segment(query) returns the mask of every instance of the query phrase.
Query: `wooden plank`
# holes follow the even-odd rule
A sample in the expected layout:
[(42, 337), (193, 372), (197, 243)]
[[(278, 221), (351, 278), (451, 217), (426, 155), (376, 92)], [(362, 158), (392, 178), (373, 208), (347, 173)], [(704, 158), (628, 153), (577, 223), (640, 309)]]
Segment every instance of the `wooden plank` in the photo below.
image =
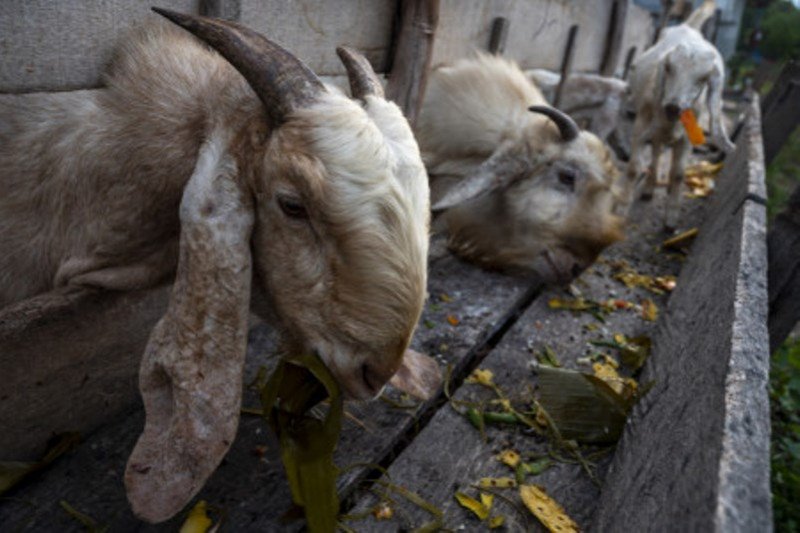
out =
[(638, 49), (634, 46), (629, 49), (626, 55), (623, 72), (621, 77), (623, 80), (627, 80), (633, 60)]
[[(574, 65), (575, 71), (594, 71), (600, 63), (612, 0), (601, 0), (589, 2), (571, 2), (543, 0), (441, 0), (441, 14), (433, 60), (434, 66), (472, 55), (477, 47), (483, 47), (490, 39), (491, 21), (498, 17), (503, 17), (514, 23), (514, 32), (509, 33), (504, 55), (520, 63), (523, 69), (542, 68), (558, 70), (563, 51), (563, 45), (571, 24), (579, 24), (582, 29), (581, 41), (575, 52)], [(629, 44), (648, 45), (649, 34), (631, 26), (626, 26), (626, 36), (635, 41)]]
[(766, 326), (767, 302), (763, 156), (757, 98), (751, 106), (746, 130), (726, 164), (713, 197), (708, 219), (702, 227), (670, 301), (669, 309), (654, 338), (654, 352), (642, 378), (656, 382), (653, 388), (635, 408), (613, 459), (592, 527), (598, 530), (770, 531), (772, 526), (769, 474), (768, 336)]
[(423, 100), (429, 72), (436, 30), (439, 18), (439, 0), (401, 0), (399, 30), (390, 72), (386, 87), (386, 97), (398, 104), (413, 127), (415, 123)]
[[(110, 0), (90, 5), (80, 0), (65, 0), (55, 3), (48, 0), (10, 0), (0, 2), (0, 93), (10, 93), (94, 88), (100, 85), (102, 73), (112, 54), (112, 45), (131, 28), (147, 19), (154, 20), (158, 18), (150, 12), (151, 0)], [(163, 7), (185, 12), (197, 12), (198, 0), (166, 0), (158, 3)]]
[(53, 434), (68, 431), (90, 432), (128, 408), (138, 397), (137, 377), (140, 358), (151, 329), (167, 308), (168, 286), (149, 290), (125, 293), (56, 290), (9, 306), (0, 311), (0, 374), (3, 384), (0, 400), (0, 459), (24, 460), (38, 458), (44, 450), (46, 442)]
[(784, 65), (773, 87), (764, 99), (761, 111), (763, 119), (762, 125), (765, 165), (769, 165), (792, 133), (800, 123), (800, 69), (800, 62), (792, 61)]
[[(146, 527), (132, 516), (125, 498), (121, 478), (126, 460), (145, 419), (138, 408), (127, 416), (89, 436), (78, 449), (38, 477), (13, 492), (10, 500), (0, 503), (0, 523), (12, 527), (24, 525), (33, 530), (63, 530), (72, 523), (58, 506), (58, 500), (63, 499), (103, 524), (110, 523), (112, 531), (122, 530), (175, 531), (183, 517), (178, 517), (160, 526)], [(465, 372), (474, 357), (504, 331), (504, 327), (533, 296), (527, 281), (489, 273), (465, 264), (446, 253), (431, 261), (428, 290), (431, 296), (413, 343), (415, 349), (434, 355), (443, 364), (453, 365), (456, 374)], [(243, 416), (235, 444), (221, 466), (198, 496), (227, 511), (226, 526), (229, 530), (290, 531), (301, 529), (303, 523), (283, 524), (280, 517), (290, 508), (290, 497), (277, 452), (277, 446), (263, 421), (257, 417)], [(433, 401), (407, 409), (399, 409), (387, 403), (377, 401), (363, 404), (348, 404), (344, 433), (336, 454), (336, 462), (342, 469), (356, 463), (387, 464), (396, 449), (414, 428), (438, 404)], [(245, 382), (251, 382), (261, 364), (271, 364), (267, 354), (274, 350), (274, 335), (264, 326), (252, 330), (249, 340)], [(361, 466), (346, 470), (339, 480), (340, 493), (347, 496), (372, 468)], [(258, 406), (255, 392), (247, 390), (244, 402), (246, 406)], [(453, 327), (446, 318), (451, 315), (460, 322)], [(267, 446), (263, 458), (253, 453)], [(441, 242), (432, 249), (441, 250)], [(451, 301), (442, 301), (443, 293)]]
[(784, 341), (800, 319), (800, 185), (797, 185), (785, 210), (776, 216), (768, 235), (768, 258), (769, 318), (770, 352), (774, 352)]
[[(453, 530), (477, 531), (480, 526), (475, 518), (455, 502), (454, 493), (458, 490), (470, 491), (469, 486), (484, 478), (514, 475), (494, 457), (504, 449), (512, 448), (522, 453), (547, 453), (547, 443), (544, 438), (515, 427), (487, 426), (487, 441), (481, 440), (479, 432), (461, 415), (446, 404), (387, 470), (391, 482), (414, 492), (444, 512), (444, 527)], [(534, 351), (550, 346), (565, 367), (587, 369), (576, 360), (602, 350), (587, 343), (598, 338), (609, 339), (616, 331), (631, 336), (652, 334), (658, 325), (642, 319), (637, 311), (621, 311), (609, 314), (604, 325), (588, 314), (574, 315), (568, 312), (550, 310), (547, 302), (552, 297), (565, 297), (560, 289), (550, 289), (541, 295), (512, 327), (502, 341), (478, 366), (493, 371), (495, 381), (511, 399), (529, 397), (538, 380), (531, 370)], [(638, 222), (631, 230), (628, 239), (609, 248), (602, 255), (603, 260), (580, 276), (577, 286), (586, 297), (604, 301), (610, 297), (636, 302), (650, 297), (664, 313), (667, 295), (655, 295), (640, 289), (629, 289), (611, 277), (613, 260), (625, 259), (639, 272), (655, 275), (678, 274), (682, 263), (673, 256), (656, 251), (664, 237), (659, 224), (664, 195), (658, 194), (652, 204), (637, 204), (631, 217)], [(595, 530), (591, 523), (600, 491), (578, 465), (559, 463), (540, 475), (528, 480), (544, 487), (578, 523), (582, 530)], [(360, 532), (410, 530), (420, 526), (431, 518), (426, 511), (398, 497), (393, 521), (377, 521), (370, 517), (347, 524)], [(505, 516), (507, 531), (531, 531), (528, 522), (495, 497), (496, 510)], [(459, 387), (453, 396), (456, 401), (479, 401), (491, 399), (493, 395), (480, 386), (466, 384)], [(681, 221), (689, 226), (697, 224), (707, 207), (706, 201), (683, 201)], [(368, 492), (357, 503), (351, 514), (357, 515), (371, 509), (379, 500)], [(601, 482), (609, 462), (608, 456), (598, 464), (596, 474)], [(589, 331), (585, 326), (591, 323), (599, 324), (599, 331)], [(616, 527), (618, 531), (638, 530)], [(530, 516), (530, 524), (537, 522)]]
[(627, 16), (628, 6), (627, 0), (614, 0), (611, 5), (611, 12), (602, 58), (598, 72), (604, 76), (613, 76), (616, 70), (622, 48), (623, 39)]
[[(48, 0), (10, 0), (0, 2), (0, 93), (73, 90), (100, 86), (103, 72), (112, 55), (115, 43), (131, 29), (145, 22), (160, 19), (150, 11), (152, 0), (108, 0), (101, 3), (88, 3), (81, 0), (65, 0), (55, 3)], [(198, 13), (201, 7), (209, 14), (217, 13), (225, 18), (237, 19), (281, 44), (302, 59), (319, 75), (340, 75), (345, 71), (334, 51), (337, 45), (348, 44), (362, 51), (379, 72), (383, 72), (388, 52), (391, 26), (396, 0), (354, 0), (346, 2), (327, 2), (323, 0), (307, 0), (303, 2), (286, 2), (279, 0), (201, 0), (177, 0), (161, 0), (157, 5), (183, 12)]]
[(572, 66), (576, 38), (579, 30), (579, 25), (572, 25), (569, 30), (560, 68), (560, 78), (553, 100), (553, 107), (559, 108), (562, 98), (563, 89), (569, 77)]
[(672, 0), (661, 0), (661, 10), (659, 16), (659, 21), (657, 25), (656, 30), (653, 37), (652, 44), (655, 44), (658, 40), (662, 31), (666, 26), (669, 20), (670, 12), (672, 8), (674, 1)]

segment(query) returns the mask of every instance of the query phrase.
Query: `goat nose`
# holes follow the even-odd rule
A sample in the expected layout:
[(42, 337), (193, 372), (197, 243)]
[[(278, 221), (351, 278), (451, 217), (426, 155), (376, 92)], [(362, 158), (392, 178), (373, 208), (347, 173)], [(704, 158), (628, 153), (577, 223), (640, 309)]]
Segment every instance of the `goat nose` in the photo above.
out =
[(668, 120), (672, 121), (677, 120), (680, 114), (680, 109), (675, 103), (671, 103), (664, 106), (664, 111)]

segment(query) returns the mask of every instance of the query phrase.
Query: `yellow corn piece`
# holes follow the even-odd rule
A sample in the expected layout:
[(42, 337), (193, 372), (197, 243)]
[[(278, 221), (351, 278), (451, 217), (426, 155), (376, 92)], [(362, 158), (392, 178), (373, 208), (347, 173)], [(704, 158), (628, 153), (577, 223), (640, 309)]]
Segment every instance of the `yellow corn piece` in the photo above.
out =
[(680, 120), (683, 125), (691, 144), (694, 145), (700, 145), (705, 143), (705, 139), (704, 134), (695, 117), (693, 110), (689, 109), (684, 109), (680, 115)]
[(520, 495), (522, 500), (525, 505), (539, 520), (550, 532), (567, 533), (578, 532), (579, 528), (575, 522), (567, 516), (564, 510), (556, 501), (551, 498), (540, 488), (534, 485), (522, 485), (520, 488)]
[(207, 504), (204, 500), (200, 500), (192, 509), (179, 531), (181, 533), (206, 533), (212, 524), (212, 520), (207, 516)]
[(466, 494), (460, 492), (456, 492), (455, 497), (459, 504), (470, 511), (477, 516), (480, 520), (484, 520), (489, 517), (490, 512), (493, 501), (493, 496), (481, 493), (481, 500), (479, 501)]

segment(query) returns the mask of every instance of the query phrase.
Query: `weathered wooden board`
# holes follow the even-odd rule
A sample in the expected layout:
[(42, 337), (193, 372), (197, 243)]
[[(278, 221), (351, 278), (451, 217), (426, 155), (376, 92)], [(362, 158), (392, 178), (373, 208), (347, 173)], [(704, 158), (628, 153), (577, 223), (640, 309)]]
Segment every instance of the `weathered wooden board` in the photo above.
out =
[[(490, 2), (479, 0), (442, 0), (441, 5), (441, 18), (434, 51), (433, 66), (466, 56), (477, 50), (485, 50), (490, 38), (492, 22), (496, 17), (505, 17), (510, 21), (504, 55), (517, 61), (525, 68), (544, 68), (558, 70), (569, 28), (573, 24), (578, 24), (580, 28), (573, 66), (575, 71), (597, 71), (601, 65), (611, 9), (612, 0), (588, 2), (568, 2), (561, 0), (543, 0), (534, 2), (522, 0), (497, 0)], [(626, 39), (622, 39), (622, 46), (638, 44), (642, 48), (649, 37), (647, 30), (652, 25), (648, 22), (642, 27), (642, 18), (638, 16), (640, 9), (632, 6), (625, 28)]]
[(166, 309), (169, 287), (162, 287), (145, 291), (117, 293), (53, 291), (4, 308), (0, 313), (0, 374), (2, 381), (0, 392), (0, 458), (19, 460), (36, 459), (43, 453), (46, 441), (55, 433), (70, 431), (89, 432), (129, 407), (138, 396), (137, 377), (140, 357), (151, 329)]
[(772, 527), (769, 475), (769, 439), (770, 417), (767, 391), (769, 359), (767, 328), (766, 261), (763, 155), (757, 97), (751, 105), (745, 130), (724, 169), (707, 218), (679, 280), (668, 310), (654, 338), (654, 352), (643, 379), (655, 380), (654, 388), (634, 409), (607, 476), (593, 527), (600, 531), (627, 530), (746, 531), (770, 531)]
[[(150, 12), (151, 0), (110, 0), (100, 3), (89, 3), (78, 0), (65, 0), (58, 2), (46, 0), (6, 0), (0, 3), (0, 92), (26, 92), (52, 90), (66, 90), (99, 86), (104, 67), (111, 58), (113, 43), (134, 25), (149, 17), (157, 17)], [(197, 13), (199, 0), (166, 0), (155, 4), (181, 11)]]
[[(142, 411), (137, 409), (128, 416), (88, 437), (78, 449), (33, 480), (13, 492), (11, 501), (0, 501), (0, 523), (25, 530), (78, 529), (57, 504), (61, 498), (104, 524), (109, 522), (112, 531), (175, 530), (182, 517), (158, 527), (145, 526), (130, 515), (121, 479), (126, 459), (143, 425)], [(414, 348), (436, 356), (442, 363), (453, 365), (455, 374), (462, 373), (470, 361), (518, 310), (530, 302), (534, 293), (527, 281), (494, 274), (487, 274), (446, 254), (432, 261), (429, 283), (430, 298), (414, 343)], [(283, 526), (279, 517), (289, 508), (290, 498), (278, 457), (276, 444), (271, 442), (265, 423), (256, 417), (243, 416), (237, 439), (222, 465), (199, 496), (226, 510), (228, 527), (233, 531), (246, 530), (272, 531), (285, 528), (296, 529), (301, 525)], [(435, 404), (431, 402), (403, 410), (379, 401), (368, 404), (351, 404), (346, 408), (354, 418), (348, 418), (336, 460), (341, 467), (361, 463), (387, 463), (396, 447)], [(263, 327), (250, 332), (246, 382), (253, 378), (271, 350), (272, 337)], [(347, 495), (371, 468), (363, 466), (347, 471), (340, 479), (340, 492)], [(260, 458), (253, 453), (257, 446), (267, 445), (266, 457)], [(244, 405), (257, 406), (255, 395), (249, 391)], [(452, 314), (459, 324), (452, 326), (446, 318)]]
[[(156, 16), (150, 13), (151, 0), (109, 0), (103, 3), (87, 4), (79, 0), (65, 0), (55, 3), (45, 0), (7, 0), (0, 3), (0, 92), (62, 91), (100, 86), (103, 70), (111, 57), (115, 42), (130, 29)], [(334, 52), (337, 45), (348, 44), (363, 51), (378, 72), (385, 72), (388, 62), (398, 0), (305, 0), (294, 2), (275, 0), (229, 0), (223, 3), (197, 0), (161, 0), (159, 6), (192, 13), (203, 12), (233, 17), (284, 45), (320, 75), (339, 75), (345, 72)], [(493, 16), (505, 16), (510, 22), (506, 55), (520, 61), (527, 68), (557, 68), (569, 26), (574, 23), (581, 25), (575, 64), (576, 71), (596, 71), (601, 65), (612, 0), (593, 2), (566, 2), (562, 0), (501, 0), (490, 2), (478, 0), (448, 0), (441, 5), (442, 32), (435, 39), (433, 64), (453, 60), (487, 46)], [(624, 51), (636, 44), (641, 51), (650, 38), (652, 24), (643, 9), (630, 5), (621, 44)]]
[[(79, 0), (4, 0), (0, 5), (0, 92), (22, 92), (68, 90), (100, 86), (103, 70), (112, 56), (114, 44), (125, 32), (147, 20), (159, 19), (150, 10), (151, 4), (189, 13), (198, 13), (200, 0), (110, 0), (100, 3), (89, 3)], [(335, 53), (335, 46), (348, 43), (362, 51), (377, 69), (383, 71), (390, 44), (392, 23), (395, 11), (395, 0), (373, 0), (341, 1), (305, 0), (294, 2), (275, 0), (242, 0), (239, 7), (240, 21), (282, 44), (302, 59), (319, 75), (343, 74), (344, 70)]]
[(398, 29), (395, 41), (391, 67), (386, 86), (386, 98), (398, 104), (413, 128), (415, 124), (423, 101), (429, 73), (433, 47), (439, 18), (439, 0), (400, 0)]

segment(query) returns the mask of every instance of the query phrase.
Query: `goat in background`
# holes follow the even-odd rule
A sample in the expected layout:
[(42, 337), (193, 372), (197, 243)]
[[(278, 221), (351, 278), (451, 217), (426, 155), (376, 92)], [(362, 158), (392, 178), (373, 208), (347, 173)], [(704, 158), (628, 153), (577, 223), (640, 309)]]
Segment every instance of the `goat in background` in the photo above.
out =
[(496, 56), (480, 55), (432, 71), (416, 133), (431, 180), (435, 211), (444, 211), (442, 217), (448, 233), (449, 247), (458, 255), (489, 268), (533, 273), (546, 282), (567, 283), (593, 262), (603, 248), (622, 238), (627, 199), (623, 182), (607, 148), (595, 135), (581, 130), (567, 114), (548, 106), (540, 91), (513, 62)]
[(649, 172), (646, 176), (641, 196), (645, 200), (651, 199), (654, 192), (662, 149), (669, 146), (672, 150), (664, 222), (665, 228), (670, 231), (676, 227), (681, 183), (690, 148), (690, 144), (678, 119), (684, 110), (696, 110), (704, 94), (708, 112), (711, 141), (728, 154), (734, 147), (727, 134), (722, 119), (722, 92), (724, 84), (724, 63), (717, 49), (700, 34), (701, 25), (714, 14), (715, 5), (713, 1), (707, 0), (682, 24), (664, 29), (658, 41), (632, 64), (629, 87), (636, 116), (634, 123), (631, 144), (631, 158), (627, 171), (628, 178), (632, 183), (638, 180), (642, 171), (644, 146), (649, 142), (652, 146), (652, 156)]

